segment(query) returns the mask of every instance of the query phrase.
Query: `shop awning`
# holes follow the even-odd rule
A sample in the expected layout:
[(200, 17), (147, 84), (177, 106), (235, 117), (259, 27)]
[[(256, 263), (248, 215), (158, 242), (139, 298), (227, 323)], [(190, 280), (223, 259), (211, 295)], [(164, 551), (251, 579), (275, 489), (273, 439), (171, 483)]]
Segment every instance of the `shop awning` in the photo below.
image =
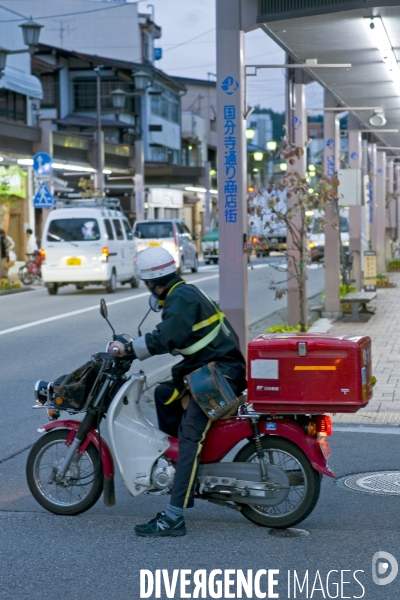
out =
[(33, 98), (42, 99), (43, 95), (42, 86), (40, 80), (36, 77), (18, 69), (6, 66), (3, 75), (0, 79), (0, 89), (7, 89), (23, 95), (29, 96)]

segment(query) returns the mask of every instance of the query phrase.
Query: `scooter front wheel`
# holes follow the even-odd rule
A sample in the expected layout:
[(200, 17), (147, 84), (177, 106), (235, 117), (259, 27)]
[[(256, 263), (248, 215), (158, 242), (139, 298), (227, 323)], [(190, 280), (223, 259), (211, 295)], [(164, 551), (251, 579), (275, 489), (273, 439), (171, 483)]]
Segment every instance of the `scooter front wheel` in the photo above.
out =
[(57, 471), (69, 448), (65, 443), (69, 435), (69, 430), (60, 429), (51, 431), (42, 436), (33, 446), (29, 454), (26, 467), (27, 483), (32, 494), (39, 504), (49, 511), (61, 515), (77, 515), (91, 508), (98, 501), (103, 489), (103, 471), (98, 451), (93, 444), (89, 444), (85, 451), (81, 454), (76, 453), (64, 477), (60, 479), (56, 478)]
[[(242, 504), (241, 511), (244, 516), (257, 525), (273, 528), (287, 528), (295, 525), (303, 520), (312, 512), (319, 498), (321, 481), (320, 474), (314, 470), (306, 456), (298, 446), (288, 440), (274, 436), (264, 436), (261, 440), (264, 453), (264, 462), (268, 471), (269, 464), (282, 469), (286, 472), (289, 479), (290, 490), (287, 496), (280, 504), (272, 507)], [(242, 448), (234, 458), (234, 462), (244, 462), (259, 463), (255, 442), (251, 441)]]

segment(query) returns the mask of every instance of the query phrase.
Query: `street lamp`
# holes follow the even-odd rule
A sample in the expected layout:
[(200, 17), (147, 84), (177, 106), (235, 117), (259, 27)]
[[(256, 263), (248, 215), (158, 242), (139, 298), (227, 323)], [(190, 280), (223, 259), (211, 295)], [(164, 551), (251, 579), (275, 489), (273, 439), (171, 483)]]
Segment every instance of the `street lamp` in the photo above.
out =
[(250, 141), (253, 140), (253, 139), (255, 135), (255, 130), (252, 128), (248, 128), (250, 129), (246, 129), (246, 139)]
[(149, 86), (152, 80), (152, 77), (146, 72), (144, 71), (134, 72), (133, 76), (135, 84), (135, 89), (138, 91), (135, 93), (144, 93), (145, 91)]
[(253, 155), (254, 161), (259, 162), (263, 161), (264, 156), (263, 152), (262, 152), (257, 151), (253, 153)]
[(266, 143), (266, 145), (267, 149), (271, 152), (275, 152), (277, 148), (277, 142), (273, 140), (271, 140)]
[(25, 45), (27, 45), (31, 54), (33, 54), (34, 50), (38, 43), (40, 34), (40, 31), (43, 26), (33, 21), (31, 17), (28, 21), (20, 25), (23, 33), (23, 38)]
[[(145, 207), (144, 198), (144, 159), (143, 142), (141, 134), (141, 128), (136, 128), (137, 137), (135, 141), (135, 175), (134, 179), (135, 183), (136, 207), (136, 219), (140, 220), (144, 219), (144, 211)], [(113, 107), (118, 115), (124, 107), (127, 97), (138, 96), (142, 97), (146, 91), (152, 84), (152, 76), (145, 71), (138, 71), (132, 73), (135, 86), (135, 92), (126, 93), (123, 89), (118, 88), (110, 93), (112, 99)], [(154, 91), (154, 94), (159, 93)]]
[(40, 30), (43, 26), (34, 22), (31, 17), (28, 21), (20, 25), (22, 29), (24, 42), (28, 47), (27, 49), (15, 50), (10, 50), (0, 47), (0, 79), (3, 75), (6, 64), (7, 55), (18, 54), (28, 52), (31, 54), (33, 54), (38, 43), (40, 34)]
[(112, 99), (113, 107), (117, 112), (117, 113), (123, 109), (124, 108), (127, 95), (127, 93), (123, 90), (121, 88), (117, 88), (110, 93), (110, 95)]

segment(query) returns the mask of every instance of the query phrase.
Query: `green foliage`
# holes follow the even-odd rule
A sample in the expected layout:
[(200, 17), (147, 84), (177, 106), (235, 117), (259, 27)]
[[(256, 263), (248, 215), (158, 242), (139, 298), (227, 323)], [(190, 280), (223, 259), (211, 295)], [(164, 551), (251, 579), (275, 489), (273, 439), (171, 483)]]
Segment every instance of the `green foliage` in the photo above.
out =
[(399, 271), (400, 269), (400, 259), (394, 259), (387, 262), (387, 271)]
[(14, 283), (5, 278), (1, 278), (0, 281), (0, 291), (4, 291), (13, 289), (17, 289), (21, 287), (21, 285), (18, 281)]
[(351, 285), (347, 287), (345, 284), (340, 284), (340, 298), (344, 297), (347, 293), (357, 292), (357, 288), (356, 287)]
[[(301, 330), (301, 326), (299, 325), (295, 327), (284, 324), (280, 324), (280, 325), (273, 326), (267, 329), (265, 333), (279, 333), (284, 332), (282, 333), (289, 332), (300, 332)], [(305, 329), (308, 330), (308, 328)]]

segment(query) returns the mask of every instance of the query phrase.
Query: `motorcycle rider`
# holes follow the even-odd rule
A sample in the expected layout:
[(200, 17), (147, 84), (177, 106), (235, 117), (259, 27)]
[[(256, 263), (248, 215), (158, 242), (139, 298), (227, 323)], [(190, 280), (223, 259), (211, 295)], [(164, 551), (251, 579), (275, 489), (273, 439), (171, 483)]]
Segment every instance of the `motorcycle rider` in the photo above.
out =
[(182, 509), (193, 507), (194, 484), (203, 444), (211, 422), (206, 415), (185, 388), (184, 376), (214, 361), (237, 396), (246, 388), (246, 373), (245, 360), (239, 348), (236, 336), (229, 323), (211, 300), (198, 287), (186, 283), (176, 272), (176, 266), (172, 255), (163, 247), (150, 247), (138, 253), (136, 259), (136, 272), (157, 299), (162, 311), (162, 320), (152, 333), (148, 333), (126, 344), (116, 341), (109, 344), (109, 353), (116, 347), (119, 355), (130, 354), (141, 360), (160, 354), (170, 353), (174, 355), (181, 354), (184, 359), (172, 368), (172, 380), (161, 383), (155, 390), (155, 401), (159, 427), (164, 432), (179, 439), (179, 453), (170, 502), (165, 510), (147, 523), (136, 525), (135, 532), (141, 536), (179, 536), (187, 534)]

